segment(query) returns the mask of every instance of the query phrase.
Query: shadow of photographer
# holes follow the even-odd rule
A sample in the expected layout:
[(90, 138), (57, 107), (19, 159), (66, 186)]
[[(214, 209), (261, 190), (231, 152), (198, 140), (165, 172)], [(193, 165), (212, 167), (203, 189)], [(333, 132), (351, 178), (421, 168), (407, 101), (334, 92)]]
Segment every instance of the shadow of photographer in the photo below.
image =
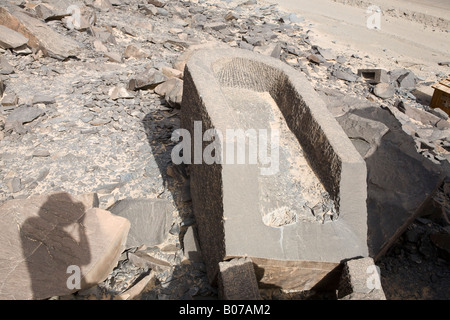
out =
[[(30, 285), (32, 289), (33, 299), (45, 299), (51, 296), (66, 295), (70, 291), (76, 291), (83, 282), (80, 272), (81, 267), (89, 264), (91, 260), (90, 248), (83, 224), (86, 210), (85, 205), (80, 202), (75, 202), (67, 193), (57, 193), (49, 196), (44, 204), (40, 207), (38, 215), (25, 220), (20, 230), (20, 235), (23, 253), (30, 279)], [(71, 273), (74, 273), (75, 279), (71, 279)]]

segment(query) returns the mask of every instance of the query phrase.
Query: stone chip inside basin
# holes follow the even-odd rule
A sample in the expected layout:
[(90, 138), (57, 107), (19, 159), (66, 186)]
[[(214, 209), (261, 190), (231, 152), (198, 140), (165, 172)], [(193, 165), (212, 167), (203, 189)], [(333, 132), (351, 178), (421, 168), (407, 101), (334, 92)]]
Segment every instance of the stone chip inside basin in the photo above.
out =
[[(368, 256), (367, 239), (366, 164), (342, 129), (304, 76), (279, 60), (239, 49), (199, 50), (186, 63), (182, 104), (181, 127), (188, 130), (192, 137), (190, 167), (192, 203), (198, 226), (200, 244), (210, 281), (216, 282), (219, 262), (236, 257), (249, 256), (254, 263), (259, 282), (288, 289), (308, 290), (315, 286), (344, 260)], [(195, 161), (195, 131), (200, 129), (204, 132), (211, 128), (222, 134), (221, 139), (216, 136), (215, 143), (222, 155), (221, 161), (211, 164)], [(245, 139), (246, 157), (244, 163), (237, 163), (238, 149), (234, 149), (236, 157), (227, 159), (227, 148), (240, 139), (228, 134), (227, 129), (235, 133), (240, 130), (248, 135)], [(268, 161), (251, 162), (250, 149), (255, 140), (259, 148), (267, 147)], [(286, 274), (293, 278), (306, 277), (307, 281), (286, 281)], [(204, 137), (202, 144), (203, 150), (213, 143)], [(261, 143), (261, 133), (267, 133), (267, 146)], [(278, 140), (270, 134), (274, 132), (278, 132)], [(276, 270), (283, 270), (278, 277)]]

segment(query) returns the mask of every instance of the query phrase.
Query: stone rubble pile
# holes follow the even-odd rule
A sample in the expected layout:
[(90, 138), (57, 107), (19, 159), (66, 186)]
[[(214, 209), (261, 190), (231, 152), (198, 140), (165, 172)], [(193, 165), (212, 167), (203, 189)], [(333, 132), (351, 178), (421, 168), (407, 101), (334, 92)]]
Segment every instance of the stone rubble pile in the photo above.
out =
[[(396, 255), (389, 251), (385, 260), (381, 257), (382, 279), (394, 279), (389, 268), (398, 268), (395, 258), (417, 261), (428, 257), (422, 243), (428, 243), (440, 267), (448, 258), (449, 181), (444, 179), (450, 175), (450, 121), (443, 111), (427, 107), (428, 88), (448, 72), (448, 66), (440, 65), (426, 77), (406, 68), (385, 70), (376, 82), (368, 80), (357, 70), (384, 68), (355, 53), (339, 52), (310, 43), (314, 26), (295, 14), (255, 0), (174, 1), (158, 0), (5, 0), (0, 5), (0, 213), (2, 233), (10, 231), (15, 244), (1, 241), (1, 264), (17, 262), (28, 255), (20, 237), (28, 224), (30, 234), (41, 236), (39, 229), (57, 225), (60, 233), (49, 233), (57, 237), (66, 232), (79, 242), (83, 234), (74, 225), (85, 228), (90, 257), (83, 263), (83, 254), (74, 257), (66, 255), (64, 245), (49, 237), (49, 245), (62, 254), (55, 258), (64, 270), (49, 291), (43, 291), (44, 275), (30, 271), (41, 263), (57, 268), (58, 264), (40, 259), (37, 251), (13, 273), (1, 274), (0, 298), (51, 299), (187, 299), (217, 297), (217, 288), (209, 284), (195, 234), (195, 220), (190, 201), (189, 168), (171, 163), (172, 132), (180, 126), (179, 111), (182, 102), (184, 66), (194, 50), (201, 48), (236, 47), (279, 59), (306, 75), (367, 162), (373, 174), (369, 178), (369, 220), (371, 207), (376, 231), (393, 226), (387, 234), (373, 235), (374, 256), (392, 247), (398, 251), (398, 241), (406, 241), (408, 254)], [(74, 218), (70, 230), (63, 229), (58, 213), (44, 217), (46, 203), (52, 203), (55, 194), (72, 203), (80, 203), (77, 195), (95, 194), (98, 204), (86, 206)], [(94, 274), (80, 291), (68, 291), (61, 279), (67, 279), (67, 264), (82, 266), (83, 274)], [(425, 217), (414, 219), (432, 211), (431, 221), (438, 221), (437, 231), (425, 241)], [(116, 247), (108, 257), (102, 248), (111, 241), (109, 228), (118, 229)], [(271, 298), (305, 298), (309, 295), (279, 292), (270, 294)], [(450, 273), (444, 269), (438, 276), (441, 282), (450, 280)], [(391, 209), (386, 217), (377, 216), (384, 205)], [(99, 271), (88, 267), (96, 261), (104, 261)], [(13, 295), (8, 288), (20, 288), (20, 296)], [(21, 216), (17, 214), (17, 207), (27, 208)], [(100, 228), (103, 232), (93, 234), (90, 228)], [(116, 254), (123, 243), (122, 256)], [(93, 224), (82, 224), (82, 217)]]

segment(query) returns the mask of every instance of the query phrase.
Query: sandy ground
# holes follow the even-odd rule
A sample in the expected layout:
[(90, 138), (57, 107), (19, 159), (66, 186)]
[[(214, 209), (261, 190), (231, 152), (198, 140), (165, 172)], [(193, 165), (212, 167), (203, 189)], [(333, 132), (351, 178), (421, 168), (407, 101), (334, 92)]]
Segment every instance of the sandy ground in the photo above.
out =
[[(372, 65), (366, 67), (377, 67), (389, 70), (400, 68), (409, 68), (417, 75), (428, 81), (437, 81), (436, 74), (442, 73), (448, 75), (450, 71), (449, 66), (439, 66), (439, 62), (450, 61), (450, 0), (398, 0), (392, 1), (378, 0), (371, 3), (361, 0), (317, 0), (313, 2), (306, 0), (265, 0), (269, 3), (277, 3), (283, 9), (305, 19), (304, 25), (312, 30), (309, 35), (313, 42), (322, 47), (330, 48), (336, 52), (350, 52), (359, 56), (369, 56)], [(370, 4), (376, 5), (381, 9), (380, 30), (367, 28), (367, 20), (371, 14), (365, 12)]]

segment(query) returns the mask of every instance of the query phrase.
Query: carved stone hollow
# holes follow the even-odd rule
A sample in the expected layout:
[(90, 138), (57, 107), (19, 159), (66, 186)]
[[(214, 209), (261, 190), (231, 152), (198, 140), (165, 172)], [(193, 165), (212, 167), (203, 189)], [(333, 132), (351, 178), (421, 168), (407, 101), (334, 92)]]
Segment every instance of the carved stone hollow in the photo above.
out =
[[(199, 50), (192, 55), (185, 67), (182, 105), (181, 128), (187, 129), (192, 138), (189, 163), (193, 209), (198, 226), (200, 245), (211, 284), (216, 282), (220, 262), (236, 257), (248, 257), (255, 261), (264, 261), (264, 266), (271, 269), (271, 277), (263, 277), (265, 285), (282, 286), (286, 282), (273, 271), (287, 263), (291, 277), (308, 275), (309, 281), (297, 281), (300, 287), (291, 289), (306, 290), (312, 288), (344, 260), (368, 255), (367, 241), (366, 164), (342, 129), (304, 76), (280, 60), (239, 49), (216, 50)], [(278, 154), (278, 158), (271, 159), (277, 170), (269, 174), (262, 172), (269, 166), (263, 162), (251, 163), (251, 133), (267, 133), (275, 129), (279, 132), (278, 150), (273, 148), (267, 153)], [(204, 138), (200, 145), (205, 152), (214, 140), (220, 146), (215, 151), (223, 156), (211, 164), (195, 161), (194, 157), (199, 154), (194, 135), (200, 127), (202, 133), (211, 128), (223, 134), (221, 140), (217, 134), (213, 139)], [(227, 159), (229, 143), (236, 142), (226, 134), (228, 129), (247, 133), (245, 144), (248, 157), (244, 163)], [(268, 137), (268, 146), (272, 140)]]

